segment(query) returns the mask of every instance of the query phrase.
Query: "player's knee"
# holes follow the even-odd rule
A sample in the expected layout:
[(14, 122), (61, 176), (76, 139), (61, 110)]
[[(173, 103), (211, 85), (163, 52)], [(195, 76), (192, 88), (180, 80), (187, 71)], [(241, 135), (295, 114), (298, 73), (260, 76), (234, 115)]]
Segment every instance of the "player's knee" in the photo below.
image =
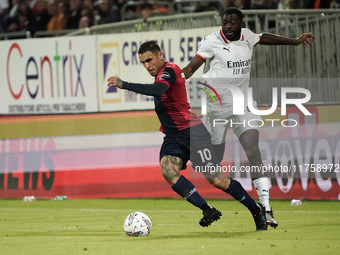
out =
[(160, 160), (162, 174), (164, 178), (171, 186), (175, 184), (179, 178), (180, 176), (180, 171), (183, 163), (181, 159), (177, 157), (168, 155), (162, 157), (161, 162)]
[(171, 186), (175, 185), (179, 178), (180, 177), (179, 170), (176, 169), (172, 166), (168, 164), (165, 163), (161, 165), (162, 175), (163, 177), (169, 184)]
[(164, 172), (162, 168), (162, 175), (163, 177), (169, 184), (171, 186), (175, 185), (176, 182), (174, 181), (171, 175), (169, 175), (169, 173), (165, 171)]

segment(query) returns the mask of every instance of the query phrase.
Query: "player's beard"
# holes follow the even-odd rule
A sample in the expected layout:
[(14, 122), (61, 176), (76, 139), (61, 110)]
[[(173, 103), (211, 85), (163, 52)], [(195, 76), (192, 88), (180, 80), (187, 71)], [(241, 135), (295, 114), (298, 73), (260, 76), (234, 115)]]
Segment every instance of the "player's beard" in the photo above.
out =
[(241, 29), (240, 29), (237, 31), (233, 32), (233, 35), (231, 37), (227, 36), (227, 31), (224, 31), (224, 34), (226, 38), (230, 41), (236, 41), (240, 39), (241, 33)]

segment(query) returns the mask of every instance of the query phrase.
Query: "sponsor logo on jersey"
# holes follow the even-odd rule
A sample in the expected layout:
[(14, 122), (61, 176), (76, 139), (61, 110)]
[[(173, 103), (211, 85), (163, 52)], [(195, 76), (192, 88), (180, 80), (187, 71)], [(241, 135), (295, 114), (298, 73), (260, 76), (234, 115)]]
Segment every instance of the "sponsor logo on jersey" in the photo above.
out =
[(160, 77), (160, 80), (164, 80), (165, 79), (170, 78), (170, 74), (167, 72), (163, 72)]
[(223, 49), (228, 51), (229, 53), (230, 51), (230, 47), (226, 48), (227, 47), (223, 47)]
[(228, 68), (234, 68), (245, 67), (250, 66), (251, 62), (251, 60), (249, 59), (247, 60), (231, 61), (227, 61), (227, 64)]

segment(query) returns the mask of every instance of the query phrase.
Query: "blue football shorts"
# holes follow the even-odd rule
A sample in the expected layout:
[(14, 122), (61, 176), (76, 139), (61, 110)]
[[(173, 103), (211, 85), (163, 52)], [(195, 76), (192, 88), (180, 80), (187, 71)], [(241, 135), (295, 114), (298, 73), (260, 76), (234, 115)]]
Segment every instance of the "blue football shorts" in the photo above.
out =
[(182, 169), (186, 169), (187, 162), (190, 160), (194, 166), (192, 167), (199, 166), (212, 165), (216, 166), (219, 162), (215, 153), (213, 149), (210, 134), (202, 123), (191, 127), (171, 134), (167, 134), (164, 139), (160, 152), (160, 161), (165, 155), (175, 156), (181, 158), (183, 162)]

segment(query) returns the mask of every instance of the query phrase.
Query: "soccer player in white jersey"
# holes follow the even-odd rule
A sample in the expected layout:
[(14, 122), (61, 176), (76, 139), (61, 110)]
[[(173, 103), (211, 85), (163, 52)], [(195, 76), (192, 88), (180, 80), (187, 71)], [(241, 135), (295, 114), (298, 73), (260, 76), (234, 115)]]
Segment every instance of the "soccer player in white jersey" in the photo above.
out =
[[(310, 33), (305, 33), (294, 39), (280, 36), (269, 33), (256, 34), (244, 27), (243, 16), (242, 12), (238, 8), (230, 7), (223, 12), (222, 17), (222, 28), (218, 31), (204, 38), (199, 45), (196, 56), (191, 61), (183, 70), (186, 78), (190, 78), (197, 69), (205, 62), (203, 76), (209, 85), (215, 89), (221, 98), (223, 104), (216, 106), (212, 100), (207, 100), (207, 115), (203, 117), (203, 122), (211, 134), (211, 138), (217, 152), (222, 162), (225, 146), (225, 141), (228, 125), (213, 125), (213, 119), (224, 119), (234, 123), (248, 123), (248, 120), (256, 119), (260, 119), (260, 116), (252, 114), (245, 105), (245, 111), (243, 115), (233, 115), (233, 105), (232, 95), (227, 85), (232, 85), (238, 87), (243, 93), (245, 98), (247, 98), (247, 91), (249, 84), (251, 61), (253, 49), (257, 44), (270, 45), (299, 45), (303, 43), (306, 47), (312, 46), (315, 41), (315, 37)], [(251, 165), (261, 167), (263, 163), (258, 145), (259, 141), (259, 133), (258, 129), (247, 125), (240, 124), (232, 126), (233, 131), (238, 138), (244, 150)], [(272, 210), (269, 204), (269, 181), (267, 176), (261, 171), (251, 173), (251, 177), (258, 194), (261, 203), (266, 209), (267, 224), (275, 228), (278, 226), (278, 222), (274, 219)], [(257, 104), (253, 101), (254, 108)], [(251, 126), (257, 126), (253, 122)]]

